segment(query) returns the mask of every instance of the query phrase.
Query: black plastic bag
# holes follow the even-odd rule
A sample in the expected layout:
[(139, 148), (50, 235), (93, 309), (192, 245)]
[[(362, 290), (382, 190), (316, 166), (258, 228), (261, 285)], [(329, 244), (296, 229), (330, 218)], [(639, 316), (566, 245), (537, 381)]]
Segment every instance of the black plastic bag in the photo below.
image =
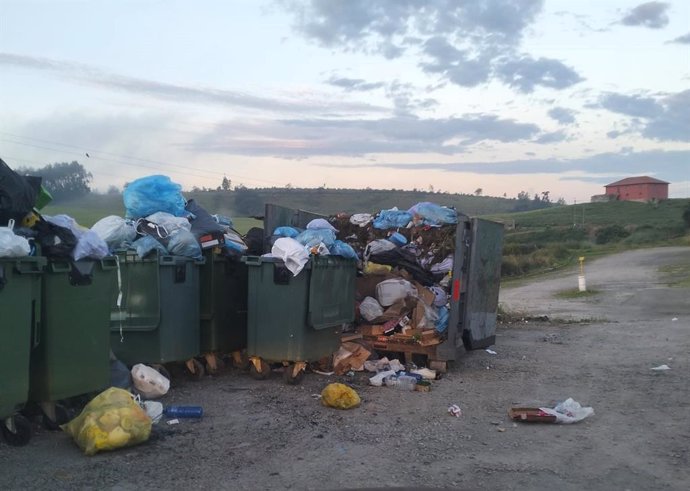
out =
[(189, 199), (185, 207), (186, 211), (192, 214), (190, 218), (191, 227), (191, 231), (198, 241), (204, 235), (217, 233), (222, 236), (225, 228), (216, 221), (204, 208), (199, 205), (193, 199)]
[(72, 253), (78, 242), (78, 240), (74, 234), (70, 229), (59, 226), (42, 218), (33, 226), (36, 233), (36, 242), (40, 243), (42, 255), (49, 257), (71, 257)]
[(263, 248), (264, 234), (264, 228), (254, 227), (249, 229), (247, 233), (243, 238), (245, 243), (247, 246), (247, 255), (261, 256), (264, 252)]
[(19, 223), (33, 209), (40, 187), (41, 178), (27, 178), (16, 173), (0, 158), (0, 226), (6, 226), (9, 220), (12, 219)]

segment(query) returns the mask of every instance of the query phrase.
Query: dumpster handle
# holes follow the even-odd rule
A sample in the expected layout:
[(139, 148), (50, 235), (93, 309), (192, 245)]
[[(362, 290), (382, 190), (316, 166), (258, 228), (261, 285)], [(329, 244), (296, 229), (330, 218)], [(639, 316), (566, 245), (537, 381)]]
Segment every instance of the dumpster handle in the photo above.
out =
[(62, 273), (67, 272), (68, 274), (71, 270), (71, 266), (69, 262), (63, 261), (58, 261), (52, 262), (52, 260), (49, 264), (49, 268), (51, 272), (58, 273)]
[(39, 265), (38, 261), (30, 261), (32, 262), (27, 261), (17, 260), (15, 264), (15, 272), (22, 274), (38, 274), (42, 273), (42, 269), (41, 265)]
[(261, 257), (259, 256), (244, 256), (243, 261), (249, 266), (260, 266), (262, 263)]
[(113, 270), (118, 268), (118, 261), (116, 256), (108, 256), (101, 259), (101, 268), (104, 270)]

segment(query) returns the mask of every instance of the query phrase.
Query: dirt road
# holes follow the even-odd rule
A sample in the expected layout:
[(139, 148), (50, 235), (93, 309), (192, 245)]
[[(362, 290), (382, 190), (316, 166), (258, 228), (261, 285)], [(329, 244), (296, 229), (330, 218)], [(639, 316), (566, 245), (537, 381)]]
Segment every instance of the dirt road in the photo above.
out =
[[(167, 403), (203, 405), (206, 414), (201, 421), (182, 420), (178, 426), (159, 425), (147, 445), (85, 458), (65, 434), (41, 431), (28, 446), (18, 449), (0, 445), (0, 489), (78, 489), (93, 488), (119, 490), (164, 489), (327, 489), (394, 486), (419, 486), (472, 489), (631, 489), (686, 489), (690, 478), (690, 402), (690, 290), (668, 287), (657, 266), (690, 261), (690, 248), (668, 248), (633, 252), (588, 263), (588, 284), (600, 292), (586, 300), (555, 300), (552, 293), (577, 286), (575, 273), (568, 272), (502, 291), (502, 302), (511, 309), (564, 318), (609, 319), (605, 322), (567, 324), (532, 322), (499, 327), (494, 356), (482, 351), (465, 354), (449, 375), (435, 384), (431, 393), (407, 393), (367, 386), (363, 374), (352, 382), (364, 401), (359, 409), (343, 412), (322, 407), (314, 396), (329, 382), (342, 379), (309, 374), (301, 386), (285, 386), (278, 375), (261, 383), (233, 370), (198, 382), (180, 382), (163, 401)], [(512, 404), (547, 404), (569, 397), (593, 407), (596, 415), (576, 425), (512, 424), (505, 413)], [(452, 402), (461, 406), (464, 415), (456, 419), (445, 412)], [(671, 370), (660, 373), (649, 368), (669, 364)]]

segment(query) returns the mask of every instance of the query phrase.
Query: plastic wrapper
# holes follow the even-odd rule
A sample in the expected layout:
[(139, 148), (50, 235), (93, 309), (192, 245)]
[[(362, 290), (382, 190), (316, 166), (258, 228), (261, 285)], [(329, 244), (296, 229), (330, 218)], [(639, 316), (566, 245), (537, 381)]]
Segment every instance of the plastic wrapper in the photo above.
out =
[(147, 399), (154, 399), (162, 396), (166, 394), (170, 387), (170, 380), (153, 368), (143, 364), (135, 364), (131, 370), (131, 376), (135, 387), (142, 396)]
[(329, 407), (340, 409), (349, 409), (358, 407), (361, 403), (361, 399), (355, 390), (344, 384), (338, 383), (333, 383), (326, 386), (321, 393), (321, 400), (323, 405)]
[(285, 237), (277, 239), (272, 248), (271, 252), (272, 256), (276, 257), (282, 260), (287, 268), (292, 272), (293, 276), (297, 276), (302, 270), (309, 260), (309, 253), (302, 244), (301, 244), (294, 239)]
[(316, 246), (320, 243), (324, 243), (326, 247), (330, 247), (335, 243), (336, 237), (335, 232), (329, 229), (309, 229), (302, 232), (297, 236), (295, 238), (296, 241), (308, 248)]
[(383, 315), (384, 310), (377, 300), (372, 297), (365, 297), (362, 301), (359, 306), (359, 310), (361, 314), (366, 320), (370, 322), (379, 317)]
[(429, 202), (419, 202), (408, 210), (409, 214), (413, 217), (414, 224), (418, 226), (424, 225), (435, 226), (440, 226), (446, 224), (457, 224), (458, 222), (457, 212), (453, 209), (445, 207)]
[(138, 256), (143, 259), (144, 258), (153, 251), (158, 251), (162, 255), (167, 255), (168, 251), (164, 245), (162, 244), (152, 236), (148, 235), (145, 235), (135, 241), (132, 245), (136, 251)]
[(354, 259), (357, 260), (358, 258), (357, 254), (353, 248), (348, 244), (337, 239), (329, 249), (331, 255), (336, 255), (350, 259)]
[(79, 238), (77, 244), (72, 253), (73, 260), (78, 260), (87, 258), (96, 259), (101, 259), (109, 254), (109, 249), (106, 243), (97, 233), (92, 230), (86, 230)]
[(30, 255), (31, 249), (30, 244), (26, 238), (16, 235), (13, 230), (14, 220), (10, 220), (8, 226), (9, 227), (0, 227), (0, 257), (22, 257)]
[(412, 219), (412, 215), (406, 211), (402, 211), (395, 208), (388, 210), (382, 210), (373, 221), (373, 227), (377, 229), (383, 229), (402, 228), (406, 227)]
[(448, 308), (443, 306), (438, 309), (438, 317), (435, 323), (435, 327), (436, 331), (440, 333), (445, 332), (448, 326), (449, 320), (449, 316), (450, 312)]
[(247, 246), (242, 239), (242, 237), (235, 231), (231, 229), (224, 234), (225, 242), (224, 246), (227, 251), (228, 252), (234, 255), (244, 255), (248, 250)]
[(169, 237), (169, 241), (167, 247), (169, 254), (173, 255), (182, 256), (198, 259), (202, 258), (202, 251), (197, 239), (192, 232), (181, 229), (174, 233)]
[(93, 455), (101, 451), (111, 450), (134, 445), (147, 441), (150, 435), (152, 423), (151, 419), (146, 413), (134, 400), (131, 394), (126, 390), (112, 387), (101, 393), (87, 404), (81, 414), (67, 424), (60, 426), (64, 431), (72, 436), (74, 440), (86, 455)]
[(229, 217), (222, 215), (218, 214), (214, 214), (212, 215), (211, 215), (214, 220), (223, 227), (225, 231), (234, 228), (234, 224), (232, 219)]
[(190, 231), (192, 226), (188, 219), (182, 217), (178, 217), (166, 212), (156, 212), (146, 217), (146, 220), (161, 226), (165, 229), (168, 234), (171, 234), (180, 229)]
[(169, 213), (175, 216), (185, 216), (185, 200), (181, 193), (181, 186), (171, 181), (169, 177), (161, 175), (153, 175), (138, 179), (129, 183), (123, 192), (123, 199), (126, 210), (127, 218), (143, 218), (160, 211)]
[(299, 230), (293, 227), (287, 226), (280, 226), (273, 231), (273, 235), (279, 237), (287, 237), (294, 238), (301, 234)]
[(373, 255), (382, 253), (386, 251), (392, 250), (396, 248), (396, 245), (392, 242), (386, 239), (377, 239), (372, 241), (367, 244), (364, 250), (364, 256), (366, 260)]
[(582, 407), (581, 404), (571, 398), (569, 398), (564, 401), (559, 403), (553, 408), (539, 408), (540, 410), (549, 415), (556, 417), (556, 423), (569, 424), (578, 422), (594, 414), (594, 411), (592, 407)]
[(102, 218), (92, 226), (91, 230), (98, 234), (106, 243), (110, 250), (114, 250), (127, 247), (136, 239), (137, 235), (135, 227), (133, 223), (118, 216), (113, 215)]
[(307, 224), (306, 229), (311, 230), (330, 230), (334, 232), (338, 232), (338, 230), (334, 227), (325, 219), (321, 218), (317, 218), (312, 220)]

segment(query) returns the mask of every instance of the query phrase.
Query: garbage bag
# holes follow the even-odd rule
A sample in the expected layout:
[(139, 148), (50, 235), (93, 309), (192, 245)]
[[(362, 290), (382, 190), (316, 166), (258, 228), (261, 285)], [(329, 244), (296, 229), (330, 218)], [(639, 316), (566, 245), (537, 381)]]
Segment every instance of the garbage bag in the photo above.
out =
[(153, 368), (143, 364), (137, 364), (132, 367), (131, 374), (134, 385), (136, 389), (141, 395), (147, 399), (154, 399), (163, 396), (168, 392), (170, 385), (169, 379)]
[(232, 229), (229, 229), (224, 235), (225, 242), (224, 246), (227, 252), (233, 255), (239, 256), (243, 255), (247, 252), (248, 248), (242, 239), (239, 233)]
[(181, 193), (181, 186), (171, 181), (169, 177), (161, 175), (152, 175), (132, 181), (123, 191), (123, 199), (126, 210), (126, 217), (131, 218), (142, 218), (160, 211), (166, 212), (176, 216), (182, 216), (186, 215), (184, 198)]
[(162, 244), (154, 237), (149, 235), (145, 235), (136, 240), (132, 245), (136, 252), (139, 257), (143, 259), (150, 253), (156, 249), (161, 255), (167, 255), (168, 251), (166, 247)]
[(311, 230), (318, 230), (325, 229), (330, 230), (334, 232), (338, 232), (338, 230), (334, 227), (325, 219), (321, 218), (317, 218), (312, 220), (307, 224), (306, 229)]
[(77, 238), (72, 231), (68, 228), (63, 227), (44, 219), (40, 219), (34, 226), (34, 230), (36, 230), (36, 240), (41, 246), (42, 255), (49, 257), (61, 257), (59, 258), (71, 257), (72, 253), (78, 242)]
[(14, 220), (10, 219), (8, 227), (0, 227), (0, 257), (22, 257), (30, 255), (31, 249), (30, 244), (26, 238), (16, 235), (13, 230)]
[[(14, 171), (0, 158), (0, 226), (6, 225), (10, 219), (20, 222), (24, 216), (31, 212), (34, 206), (40, 187), (40, 180), (30, 180), (25, 177), (18, 174)], [(38, 189), (36, 186), (36, 181), (38, 184)]]
[(70, 434), (86, 455), (93, 455), (100, 451), (112, 450), (123, 447), (135, 445), (148, 440), (151, 431), (152, 421), (143, 409), (133, 400), (133, 396), (128, 391), (119, 388), (111, 387), (97, 396), (89, 402), (79, 416), (61, 427), (66, 433)]
[(282, 226), (276, 228), (273, 232), (273, 236), (282, 237), (289, 237), (294, 238), (301, 234), (299, 230), (293, 227), (287, 226)]
[(191, 225), (191, 231), (197, 239), (205, 235), (215, 233), (213, 232), (225, 233), (226, 228), (218, 223), (209, 213), (194, 200), (190, 199), (186, 204), (185, 208), (190, 215)]
[(420, 202), (413, 206), (408, 211), (413, 217), (414, 224), (418, 226), (424, 225), (435, 226), (440, 226), (446, 224), (458, 224), (458, 219), (456, 210), (429, 202)]
[(359, 310), (361, 314), (366, 320), (370, 322), (379, 317), (383, 315), (384, 310), (377, 300), (375, 298), (367, 296), (362, 301), (359, 306)]
[(50, 222), (61, 227), (69, 229), (74, 235), (78, 239), (82, 236), (87, 229), (79, 225), (74, 218), (64, 214), (60, 214), (53, 216), (44, 216), (45, 220)]
[(341, 256), (350, 259), (359, 259), (354, 249), (348, 244), (339, 240), (335, 240), (333, 244), (329, 249), (330, 254), (335, 255)]
[(377, 239), (372, 241), (367, 244), (364, 250), (364, 258), (368, 260), (372, 254), (373, 255), (378, 254), (383, 252), (395, 249), (396, 245), (392, 242), (386, 239)]
[(340, 383), (333, 383), (326, 386), (321, 393), (321, 401), (324, 406), (340, 409), (347, 409), (359, 407), (361, 399), (355, 390), (344, 384)]
[(169, 241), (167, 247), (169, 254), (173, 255), (182, 256), (198, 259), (202, 258), (202, 251), (197, 239), (192, 232), (182, 229), (175, 231), (169, 238)]
[(109, 248), (105, 241), (95, 232), (92, 230), (86, 230), (79, 239), (72, 253), (73, 259), (77, 261), (84, 258), (101, 259), (109, 254)]
[(435, 327), (436, 331), (440, 333), (445, 332), (448, 326), (449, 320), (449, 316), (450, 310), (445, 306), (441, 306), (438, 310), (438, 317), (435, 323)]
[(273, 256), (283, 260), (287, 268), (292, 272), (293, 276), (297, 276), (302, 270), (309, 260), (309, 253), (303, 245), (291, 238), (286, 237), (277, 239), (272, 248), (271, 253)]
[(328, 247), (332, 246), (336, 239), (335, 232), (329, 229), (307, 229), (295, 237), (296, 241), (308, 248), (316, 246), (320, 243), (324, 243)]
[(212, 217), (216, 222), (222, 226), (225, 231), (234, 228), (234, 224), (232, 219), (229, 217), (223, 215), (217, 214), (213, 214)]
[(554, 408), (548, 408), (540, 407), (539, 409), (544, 412), (557, 418), (555, 422), (563, 424), (569, 424), (578, 422), (594, 414), (594, 411), (592, 407), (584, 407), (578, 402), (570, 398), (557, 404)]
[(191, 230), (192, 226), (188, 219), (183, 217), (178, 217), (166, 212), (157, 212), (145, 217), (150, 222), (163, 227), (168, 234), (171, 234), (176, 231), (182, 229), (189, 231)]
[(406, 211), (402, 211), (395, 208), (388, 210), (382, 210), (374, 220), (372, 226), (377, 229), (381, 229), (402, 228), (406, 227), (412, 219), (412, 215)]
[(110, 384), (112, 387), (116, 387), (128, 390), (132, 387), (132, 379), (130, 371), (122, 361), (115, 359), (111, 359), (110, 364)]
[(264, 230), (259, 227), (253, 227), (248, 230), (243, 239), (248, 248), (246, 254), (259, 256), (264, 253)]
[(118, 216), (112, 215), (103, 218), (94, 224), (90, 229), (98, 234), (106, 243), (111, 251), (121, 248), (125, 248), (135, 240), (137, 236), (136, 230), (133, 223)]

